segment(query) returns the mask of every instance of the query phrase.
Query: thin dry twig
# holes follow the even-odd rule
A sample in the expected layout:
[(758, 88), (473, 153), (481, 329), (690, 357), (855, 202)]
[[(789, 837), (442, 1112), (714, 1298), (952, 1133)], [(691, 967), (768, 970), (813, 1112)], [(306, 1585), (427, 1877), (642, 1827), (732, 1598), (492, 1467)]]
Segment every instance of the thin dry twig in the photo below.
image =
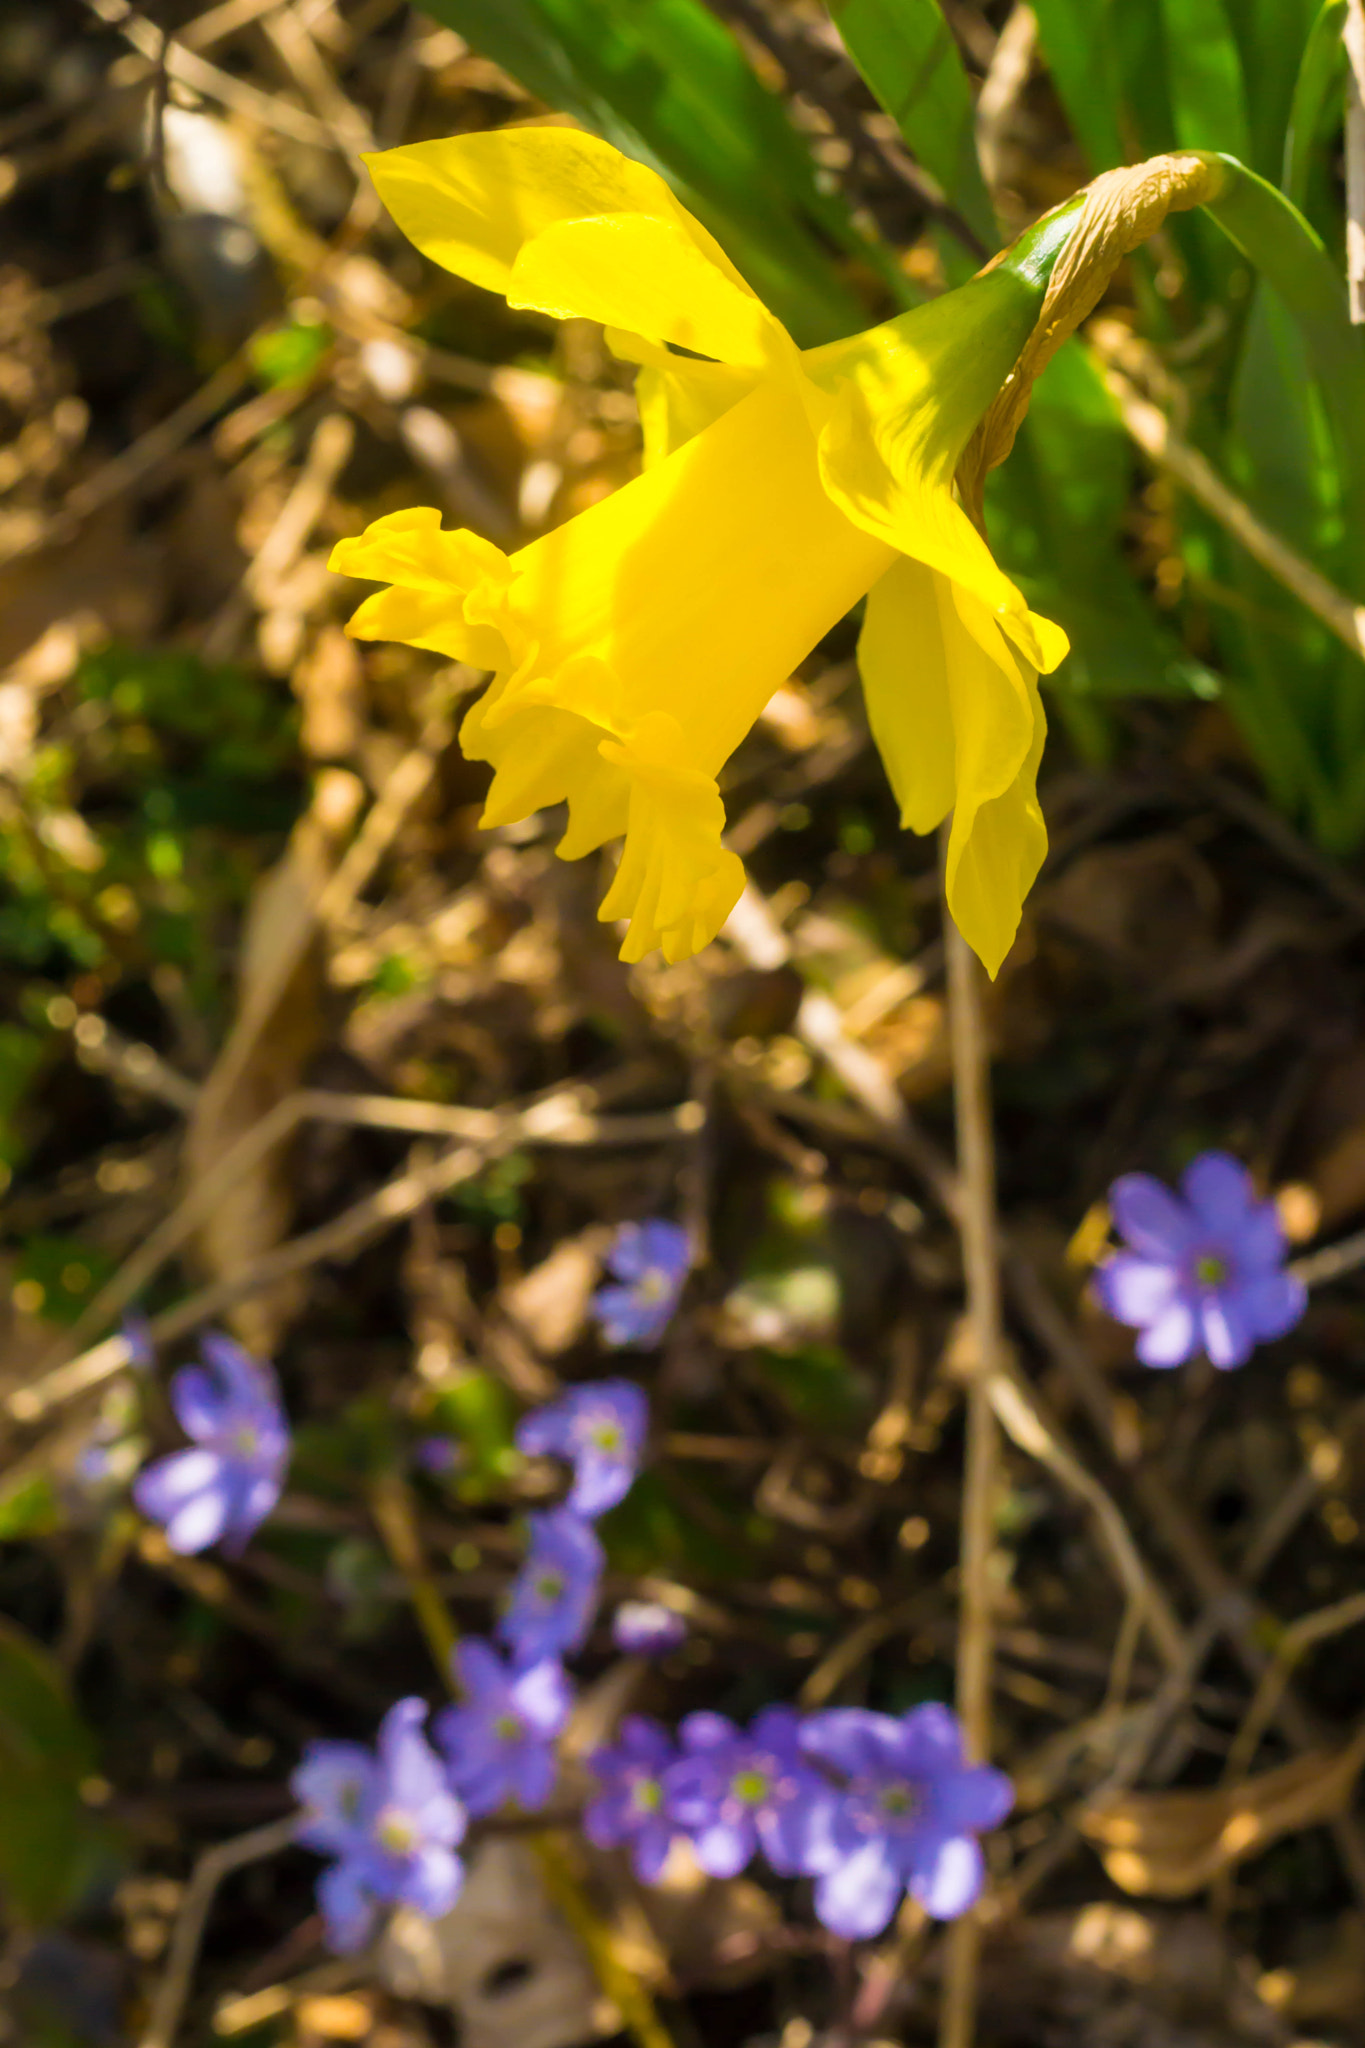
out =
[(235, 1871), (279, 1852), (294, 1843), (298, 1821), (294, 1814), (214, 1846), (199, 1858), (187, 1887), (171, 1939), (166, 1967), (152, 2004), (148, 2024), (140, 2039), (139, 2048), (172, 2048), (191, 1989), (195, 1967), (213, 1899), (221, 1883)]
[(1203, 455), (1181, 438), (1160, 409), (1143, 397), (1121, 371), (1108, 362), (1103, 364), (1104, 379), (1117, 404), (1126, 431), (1154, 464), (1167, 470), (1260, 565), (1295, 596), (1357, 657), (1365, 660), (1365, 612), (1268, 527), (1222, 479)]
[(1262, 1738), (1272, 1722), (1293, 1669), (1309, 1649), (1320, 1642), (1365, 1622), (1365, 1591), (1347, 1597), (1286, 1626), (1276, 1645), (1272, 1661), (1265, 1671), (1247, 1713), (1229, 1751), (1224, 1776), (1229, 1783), (1249, 1771)]
[(1116, 1500), (1065, 1441), (1055, 1426), (1045, 1421), (1034, 1396), (1018, 1372), (1007, 1365), (988, 1377), (987, 1392), (998, 1420), (1018, 1447), (1050, 1470), (1091, 1508), (1117, 1575), (1128, 1597), (1128, 1611), (1146, 1626), (1164, 1662), (1173, 1670), (1182, 1668), (1189, 1653), (1184, 1629), (1160, 1585), (1149, 1571)]
[(173, 455), (234, 398), (245, 387), (250, 373), (243, 355), (235, 355), (217, 369), (202, 386), (132, 444), (72, 488), (59, 512), (38, 526), (21, 534), (0, 554), (0, 566), (71, 538), (88, 518), (138, 484)]
[[(380, 1097), (352, 1097), (300, 1090), (251, 1127), (120, 1272), (101, 1298), (100, 1321), (119, 1313), (185, 1241), (222, 1193), (307, 1117), (465, 1137), (468, 1141), (400, 1174), (320, 1227), (294, 1238), (152, 1319), (148, 1329), (154, 1342), (171, 1342), (230, 1305), (322, 1260), (353, 1255), (370, 1239), (483, 1169), (496, 1157), (522, 1145), (649, 1144), (689, 1136), (696, 1127), (691, 1103), (674, 1110), (614, 1118), (594, 1116), (586, 1106), (593, 1091), (581, 1085), (546, 1096), (514, 1112), (488, 1112)], [(131, 1345), (122, 1335), (112, 1337), (9, 1395), (3, 1407), (13, 1421), (27, 1425), (125, 1368), (131, 1361)]]
[(1288, 1270), (1310, 1288), (1331, 1282), (1365, 1263), (1365, 1230), (1291, 1262)]
[[(333, 131), (326, 123), (278, 94), (269, 94), (213, 64), (173, 40), (166, 45), (165, 68), (170, 78), (261, 126), (269, 127), (294, 140), (330, 148), (336, 143)], [(161, 49), (160, 30), (125, 0), (84, 0), (88, 9), (107, 25), (114, 27), (147, 63), (149, 84), (159, 61)]]

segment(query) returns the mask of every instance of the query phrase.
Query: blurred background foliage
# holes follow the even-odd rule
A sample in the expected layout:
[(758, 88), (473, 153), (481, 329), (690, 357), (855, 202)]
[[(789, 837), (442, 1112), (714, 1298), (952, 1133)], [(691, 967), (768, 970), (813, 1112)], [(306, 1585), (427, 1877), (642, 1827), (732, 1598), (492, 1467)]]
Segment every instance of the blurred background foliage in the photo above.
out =
[[(510, 1517), (536, 1496), (511, 1438), (519, 1408), (600, 1359), (585, 1326), (604, 1223), (683, 1206), (715, 1254), (657, 1376), (673, 1447), (602, 1526), (618, 1588), (676, 1573), (722, 1618), (676, 1683), (737, 1711), (783, 1696), (883, 1609), (912, 1609), (910, 1646), (875, 1675), (889, 1705), (951, 1690), (959, 1387), (939, 1358), (959, 1296), (956, 1239), (913, 1166), (906, 1103), (946, 1142), (948, 1073), (933, 849), (901, 838), (855, 706), (848, 621), (774, 701), (725, 789), (735, 838), (771, 907), (772, 929), (679, 971), (623, 972), (594, 916), (596, 875), (552, 861), (553, 820), (480, 836), (481, 780), (449, 740), (469, 678), (406, 650), (349, 644), (328, 548), (368, 518), (419, 500), (511, 547), (629, 480), (639, 459), (630, 377), (583, 322), (560, 329), (435, 274), (385, 224), (358, 163), (365, 148), (512, 120), (571, 117), (662, 171), (805, 346), (857, 329), (965, 279), (1005, 241), (1100, 171), (1180, 147), (1226, 152), (1253, 173), (1225, 218), (1177, 216), (1124, 266), (1095, 321), (1050, 364), (987, 508), (998, 555), (1074, 648), (1049, 684), (1048, 806), (1061, 852), (993, 1000), (1005, 1199), (1016, 1238), (1080, 1317), (1076, 1224), (1137, 1148), (1164, 1171), (1218, 1141), (1312, 1187), (1312, 1223), (1334, 1227), (1365, 1208), (1365, 1090), (1352, 859), (1365, 841), (1365, 698), (1359, 657), (1135, 445), (1124, 392), (1152, 402), (1243, 503), (1353, 605), (1365, 603), (1365, 341), (1345, 323), (1342, 0), (435, 0), (268, 0), (223, 11), (182, 0), (11, 0), (0, 29), (0, 1154), (5, 1400), (117, 1323), (106, 1290), (241, 1132), (304, 1088), (492, 1115), (565, 1088), (608, 1115), (695, 1107), (701, 1120), (647, 1145), (563, 1151), (520, 1128), (392, 1235), (321, 1248), (295, 1294), (262, 1289), (234, 1309), (239, 1335), (278, 1355), (298, 1443), (283, 1511), (233, 1569), (185, 1570), (127, 1509), (127, 1477), (170, 1426), (154, 1380), (132, 1372), (13, 1442), (0, 1505), (0, 1891), (24, 1934), (117, 1897), (138, 1970), (161, 1956), (169, 1911), (137, 1873), (185, 1863), (185, 1843), (280, 1812), (285, 1771), (308, 1733), (368, 1733), (396, 1683), (429, 1684), (373, 1493), (411, 1469), (422, 1531), (456, 1613), (483, 1617), (507, 1574)], [(1214, 1545), (1284, 1495), (1292, 1457), (1350, 1443), (1365, 1311), (1348, 1300), (1274, 1397), (1230, 1392), (1219, 1424), (1146, 1387), (1152, 1452), (1171, 1455)], [(247, 1184), (136, 1289), (156, 1313), (429, 1164), (432, 1136), (338, 1120), (290, 1132)], [(1114, 1613), (1110, 1582), (1034, 1469), (1015, 1467), (1000, 1511), (1014, 1621), (1086, 1636), (1092, 1662), (1012, 1672), (1004, 1745), (1025, 1753), (1102, 1703)], [(1276, 1586), (1286, 1610), (1358, 1589), (1360, 1525), (1347, 1453)], [(1273, 1961), (1283, 1900), (1326, 1923), (1344, 1909), (1341, 1876), (1317, 1837), (1270, 1871), (1240, 1923)], [(426, 779), (325, 931), (290, 923), (297, 910), (416, 762)], [(307, 1875), (292, 1868), (242, 1905), (232, 1941), (253, 1962), (304, 1922)], [(43, 2046), (122, 2038), (103, 2010), (41, 2019)], [(1359, 1660), (1322, 1681), (1324, 1714), (1358, 1713)], [(1060, 1811), (1103, 1767), (1068, 1756), (1047, 1782)], [(153, 91), (162, 31), (195, 61)]]

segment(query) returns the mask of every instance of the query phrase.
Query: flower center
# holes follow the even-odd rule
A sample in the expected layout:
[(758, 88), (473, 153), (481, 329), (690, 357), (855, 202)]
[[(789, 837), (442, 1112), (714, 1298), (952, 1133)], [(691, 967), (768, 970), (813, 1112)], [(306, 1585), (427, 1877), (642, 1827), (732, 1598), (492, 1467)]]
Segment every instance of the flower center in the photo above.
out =
[(255, 1427), (248, 1424), (240, 1425), (234, 1432), (232, 1440), (235, 1453), (243, 1459), (251, 1459), (257, 1454), (259, 1443), (258, 1433)]
[(656, 1778), (642, 1777), (636, 1780), (632, 1793), (633, 1803), (638, 1811), (648, 1814), (656, 1813), (661, 1809), (663, 1796), (661, 1784)]
[(667, 1298), (671, 1290), (669, 1278), (661, 1269), (649, 1268), (642, 1274), (636, 1286), (637, 1297), (642, 1305), (652, 1305), (661, 1302)]
[(538, 1577), (535, 1583), (535, 1590), (538, 1598), (547, 1605), (560, 1599), (565, 1590), (565, 1581), (562, 1574), (551, 1571), (547, 1571)]
[(375, 1835), (380, 1845), (389, 1852), (396, 1855), (410, 1854), (418, 1843), (418, 1832), (410, 1817), (396, 1809), (386, 1809), (378, 1816), (375, 1826)]
[(905, 1785), (894, 1785), (883, 1788), (878, 1795), (878, 1803), (885, 1814), (889, 1817), (898, 1819), (908, 1817), (916, 1810), (916, 1798), (912, 1789)]
[(736, 1798), (746, 1805), (755, 1806), (763, 1804), (769, 1795), (770, 1787), (767, 1775), (760, 1771), (751, 1769), (737, 1773), (730, 1784)]
[(509, 1713), (503, 1713), (495, 1718), (492, 1725), (492, 1731), (499, 1741), (505, 1743), (512, 1743), (520, 1740), (523, 1732), (521, 1724), (515, 1716)]
[(622, 1433), (618, 1424), (608, 1421), (604, 1421), (593, 1425), (589, 1438), (596, 1449), (609, 1452), (618, 1452), (622, 1447)]
[(1227, 1263), (1223, 1258), (1215, 1254), (1206, 1253), (1198, 1257), (1195, 1263), (1195, 1277), (1202, 1286), (1217, 1287), (1227, 1278)]

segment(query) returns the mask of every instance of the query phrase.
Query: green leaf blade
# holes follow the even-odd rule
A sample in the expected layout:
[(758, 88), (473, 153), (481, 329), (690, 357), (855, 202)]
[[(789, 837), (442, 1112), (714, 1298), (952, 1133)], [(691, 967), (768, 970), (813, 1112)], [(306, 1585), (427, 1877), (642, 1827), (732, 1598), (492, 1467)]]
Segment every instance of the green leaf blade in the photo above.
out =
[(832, 0), (831, 12), (847, 52), (884, 110), (893, 118), (914, 158), (928, 169), (987, 249), (997, 239), (994, 215), (976, 156), (974, 95), (958, 47), (936, 0)]

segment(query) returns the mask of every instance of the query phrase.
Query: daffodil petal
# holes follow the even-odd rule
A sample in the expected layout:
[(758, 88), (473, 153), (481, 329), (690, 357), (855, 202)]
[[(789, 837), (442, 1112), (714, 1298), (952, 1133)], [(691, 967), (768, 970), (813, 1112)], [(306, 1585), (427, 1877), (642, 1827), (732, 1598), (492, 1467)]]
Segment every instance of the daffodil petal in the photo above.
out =
[(1025, 895), (1046, 851), (1046, 835), (1034, 788), (1046, 727), (1034, 677), (983, 605), (955, 581), (916, 561), (899, 560), (870, 592), (858, 652), (871, 727), (907, 827), (924, 833), (953, 811), (945, 878), (950, 906), (963, 933), (994, 975), (1012, 941)]
[(1035, 713), (1034, 737), (1027, 758), (1011, 785), (997, 797), (984, 801), (959, 831), (955, 811), (944, 875), (948, 905), (958, 926), (993, 978), (1013, 943), (1025, 899), (1048, 851), (1046, 826), (1036, 794), (1036, 781), (1046, 735), (1045, 717), (1035, 677), (1025, 668), (1022, 673)]
[(903, 553), (952, 578), (981, 602), (1035, 670), (1051, 670), (1067, 651), (1065, 637), (1055, 626), (1036, 620), (953, 495), (955, 466), (977, 421), (1013, 364), (1036, 314), (1036, 305), (1017, 279), (1000, 270), (868, 332), (802, 355), (802, 371), (828, 398), (828, 413), (820, 432), (821, 473), (827, 490), (850, 518)]
[(952, 808), (956, 786), (956, 756), (947, 650), (939, 603), (944, 581), (920, 563), (901, 558), (870, 590), (856, 650), (870, 729), (900, 811), (902, 826), (922, 835), (933, 830)]
[(636, 380), (636, 395), (644, 440), (644, 455), (647, 468), (675, 451), (712, 424), (755, 387), (756, 374), (747, 368), (719, 362), (693, 361), (673, 357), (666, 366), (642, 366)]
[(725, 362), (765, 367), (786, 353), (794, 365), (796, 353), (779, 324), (753, 293), (724, 274), (682, 225), (635, 212), (553, 223), (523, 245), (504, 288), (508, 303), (556, 315), (590, 317), (617, 328), (628, 327), (649, 341), (672, 344)]
[(511, 300), (558, 316), (581, 315), (722, 359), (766, 364), (796, 353), (784, 332), (707, 231), (679, 203), (660, 176), (594, 136), (566, 128), (531, 126), (409, 144), (365, 158), (380, 196), (402, 230), (432, 261)]

